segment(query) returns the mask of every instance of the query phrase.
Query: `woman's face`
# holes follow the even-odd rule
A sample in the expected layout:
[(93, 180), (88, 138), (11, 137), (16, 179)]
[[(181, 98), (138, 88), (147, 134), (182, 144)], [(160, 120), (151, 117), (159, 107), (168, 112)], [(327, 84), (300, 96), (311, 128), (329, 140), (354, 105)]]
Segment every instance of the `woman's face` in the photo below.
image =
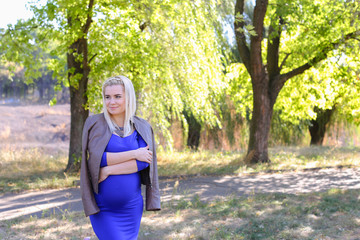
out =
[(111, 85), (113, 86), (109, 86), (105, 87), (104, 95), (105, 99), (106, 107), (108, 111), (109, 114), (113, 117), (124, 117), (125, 115), (126, 108), (125, 103), (125, 94), (124, 87), (121, 85)]

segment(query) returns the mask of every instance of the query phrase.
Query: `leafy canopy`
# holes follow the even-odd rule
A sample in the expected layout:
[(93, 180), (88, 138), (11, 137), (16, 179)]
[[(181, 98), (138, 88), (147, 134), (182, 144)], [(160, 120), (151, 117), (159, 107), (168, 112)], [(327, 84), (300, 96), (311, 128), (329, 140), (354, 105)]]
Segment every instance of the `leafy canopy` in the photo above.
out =
[[(339, 112), (349, 120), (358, 122), (360, 116), (358, 112), (359, 106), (359, 60), (358, 55), (359, 41), (355, 39), (345, 39), (346, 34), (360, 31), (359, 19), (360, 13), (360, 3), (356, 1), (341, 1), (325, 0), (321, 1), (299, 0), (294, 1), (276, 0), (269, 2), (264, 24), (265, 37), (262, 43), (262, 57), (265, 65), (267, 58), (267, 41), (273, 41), (279, 31), (272, 31), (272, 35), (268, 36), (270, 24), (275, 30), (281, 29), (279, 59), (279, 64), (281, 68), (281, 73), (286, 73), (308, 62), (317, 57), (324, 55), (328, 59), (317, 64), (304, 73), (288, 80), (280, 93), (273, 109), (280, 112), (281, 119), (297, 124), (300, 120), (316, 118), (315, 106), (325, 110), (340, 105)], [(238, 63), (230, 65), (227, 69), (227, 80), (229, 84), (228, 93), (232, 98), (238, 111), (244, 116), (249, 115), (253, 105), (251, 80), (244, 65)], [(251, 17), (251, 11), (247, 10), (244, 16), (238, 16), (236, 21), (243, 21), (248, 27), (244, 29), (248, 37), (252, 34)], [(334, 46), (335, 43), (335, 50), (328, 52), (324, 51)], [(278, 24), (281, 17), (282, 24)]]
[[(133, 81), (138, 97), (140, 115), (149, 119), (169, 137), (168, 127), (170, 119), (175, 116), (186, 122), (182, 114), (184, 110), (191, 111), (198, 120), (211, 126), (219, 125), (219, 110), (217, 102), (225, 87), (223, 79), (224, 64), (223, 60), (227, 50), (223, 33), (222, 18), (228, 14), (228, 9), (218, 1), (189, 0), (183, 1), (168, 0), (164, 1), (143, 0), (137, 1), (116, 0), (118, 1), (102, 0), (94, 1), (93, 8), (89, 7), (90, 0), (48, 0), (45, 6), (32, 6), (35, 17), (29, 21), (21, 22), (2, 32), (1, 49), (3, 61), (12, 61), (25, 66), (28, 78), (37, 78), (38, 65), (46, 64), (56, 78), (67, 86), (77, 87), (77, 83), (81, 76), (75, 74), (70, 80), (67, 75), (75, 70), (67, 68), (66, 54), (71, 52), (69, 46), (84, 36), (88, 42), (88, 52), (90, 69), (89, 82), (87, 95), (89, 100), (87, 107), (96, 112), (101, 111), (101, 82), (108, 77), (120, 74), (127, 76)], [(53, 57), (40, 64), (38, 55), (34, 58), (31, 54), (37, 47), (48, 50)], [(85, 37), (83, 29), (90, 17), (92, 21), (87, 35)], [(77, 55), (78, 60), (82, 60), (83, 55)], [(223, 3), (232, 6), (231, 1)], [(36, 38), (32, 35), (36, 31)]]

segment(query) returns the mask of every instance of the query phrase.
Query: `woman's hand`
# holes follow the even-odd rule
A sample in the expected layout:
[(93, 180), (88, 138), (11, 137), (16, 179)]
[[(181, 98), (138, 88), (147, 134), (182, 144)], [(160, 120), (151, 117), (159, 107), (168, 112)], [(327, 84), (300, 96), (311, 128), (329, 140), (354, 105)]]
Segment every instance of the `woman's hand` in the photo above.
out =
[(110, 174), (109, 170), (108, 172), (109, 168), (110, 167), (102, 167), (101, 169), (100, 167), (99, 182), (99, 183), (107, 179)]
[(150, 164), (152, 160), (152, 153), (153, 155), (152, 151), (149, 150), (149, 146), (145, 146), (147, 147), (140, 148), (136, 150), (136, 159), (139, 161), (145, 162)]

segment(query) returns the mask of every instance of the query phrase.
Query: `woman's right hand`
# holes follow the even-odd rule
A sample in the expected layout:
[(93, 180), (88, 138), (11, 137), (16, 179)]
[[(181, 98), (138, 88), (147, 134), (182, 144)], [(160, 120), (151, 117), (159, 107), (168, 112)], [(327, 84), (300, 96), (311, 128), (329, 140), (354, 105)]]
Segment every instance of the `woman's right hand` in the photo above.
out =
[(152, 160), (152, 153), (153, 155), (152, 151), (149, 150), (149, 146), (145, 146), (147, 147), (143, 147), (136, 150), (136, 159), (139, 161), (145, 162), (150, 164)]
[(98, 183), (99, 183), (107, 179), (110, 174), (109, 170), (108, 172), (109, 168), (110, 167), (103, 167), (101, 168), (100, 169), (99, 179)]

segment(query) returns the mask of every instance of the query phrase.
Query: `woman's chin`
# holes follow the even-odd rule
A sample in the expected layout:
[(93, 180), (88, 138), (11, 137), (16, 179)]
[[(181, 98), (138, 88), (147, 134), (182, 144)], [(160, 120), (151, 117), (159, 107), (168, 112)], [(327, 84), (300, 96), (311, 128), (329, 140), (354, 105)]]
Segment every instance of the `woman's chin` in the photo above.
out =
[(117, 117), (122, 116), (125, 114), (118, 111), (109, 111), (109, 114), (113, 117)]

